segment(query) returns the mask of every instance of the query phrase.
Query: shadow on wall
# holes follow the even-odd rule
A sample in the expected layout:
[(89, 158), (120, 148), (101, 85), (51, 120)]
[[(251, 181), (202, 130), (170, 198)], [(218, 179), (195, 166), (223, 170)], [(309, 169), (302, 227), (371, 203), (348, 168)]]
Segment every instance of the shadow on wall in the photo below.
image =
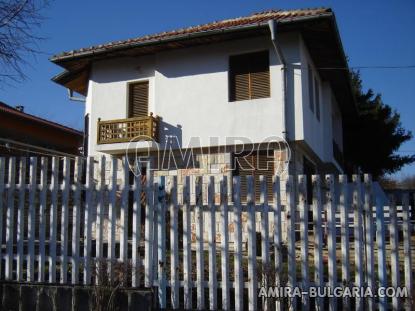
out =
[(160, 149), (169, 148), (175, 149), (179, 148), (182, 148), (182, 128), (179, 124), (175, 126), (166, 122), (162, 121), (161, 120), (159, 127), (159, 137)]

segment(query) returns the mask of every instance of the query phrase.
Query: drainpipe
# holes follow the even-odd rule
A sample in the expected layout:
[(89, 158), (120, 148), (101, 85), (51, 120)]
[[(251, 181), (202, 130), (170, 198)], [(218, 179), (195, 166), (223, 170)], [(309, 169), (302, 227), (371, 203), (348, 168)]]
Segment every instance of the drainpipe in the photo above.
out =
[(283, 76), (282, 81), (281, 87), (283, 96), (282, 111), (282, 134), (283, 138), (287, 143), (289, 148), (290, 155), (290, 161), (292, 166), (293, 172), (289, 168), (289, 173), (297, 173), (296, 170), (295, 152), (294, 148), (290, 148), (289, 138), (286, 121), (288, 119), (287, 116), (287, 64), (279, 44), (277, 40), (277, 23), (273, 20), (269, 20), (268, 25), (270, 30), (271, 38), (275, 51), (279, 61), (282, 66), (281, 71)]
[(282, 83), (282, 87), (281, 85), (283, 95), (282, 112), (282, 131), (283, 137), (288, 143), (288, 136), (286, 124), (287, 115), (286, 114), (287, 108), (286, 110), (287, 104), (287, 81), (286, 62), (279, 44), (278, 44), (276, 36), (277, 30), (277, 23), (273, 20), (269, 20), (268, 23), (270, 31), (271, 36), (271, 40), (273, 44), (275, 51), (279, 61), (282, 66), (281, 70), (283, 76)]

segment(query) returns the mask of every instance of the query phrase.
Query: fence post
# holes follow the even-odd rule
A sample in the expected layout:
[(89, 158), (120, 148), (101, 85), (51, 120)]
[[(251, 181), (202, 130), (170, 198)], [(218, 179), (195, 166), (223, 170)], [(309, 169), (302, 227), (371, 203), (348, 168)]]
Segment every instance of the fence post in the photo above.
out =
[[(321, 214), (323, 209), (322, 210), (321, 189), (321, 183), (320, 176), (316, 175), (312, 175), (313, 193), (313, 200), (312, 204), (313, 208), (313, 220), (314, 236), (315, 240), (314, 245), (314, 256), (315, 278), (315, 285), (322, 288), (324, 280), (323, 259), (323, 251), (322, 228), (322, 218)], [(324, 303), (323, 298), (317, 297), (316, 302), (316, 309), (320, 311), (324, 309)]]
[(233, 176), (233, 190), (234, 194), (233, 198), (234, 210), (234, 242), (235, 260), (234, 264), (235, 274), (235, 310), (243, 310), (244, 282), (243, 274), (242, 257), (242, 218), (241, 211), (240, 188), (240, 176)]
[(216, 254), (216, 208), (214, 198), (215, 193), (214, 184), (214, 177), (210, 175), (208, 182), (208, 208), (210, 217), (210, 221), (208, 229), (209, 241), (209, 294), (210, 310), (217, 310), (217, 287)]
[(36, 206), (35, 202), (37, 189), (37, 179), (36, 181), (37, 173), (37, 157), (30, 157), (30, 176), (29, 199), (29, 204), (28, 227), (28, 243), (29, 241), (28, 250), (27, 273), (27, 279), (30, 283), (34, 281), (34, 267), (35, 247), (34, 243), (35, 239), (35, 231), (36, 221), (35, 223)]
[[(353, 203), (352, 201), (353, 207), (352, 207), (354, 214), (354, 236), (355, 258), (355, 286), (359, 287), (363, 287), (364, 281), (364, 273), (363, 250), (363, 246), (362, 217), (361, 185), (360, 179), (360, 175), (353, 175)], [(356, 310), (363, 310), (364, 304), (364, 300), (360, 297), (356, 297)]]
[[(395, 196), (390, 194), (389, 199), (389, 207), (390, 219), (389, 230), (390, 238), (391, 260), (391, 274), (392, 285), (395, 289), (400, 285), (400, 281), (399, 258), (399, 232), (397, 220), (397, 214)], [(395, 296), (396, 297), (392, 297), (392, 304), (393, 310), (399, 310), (399, 298)]]
[[(326, 199), (327, 204), (326, 209), (327, 209), (328, 227), (328, 237), (327, 235), (328, 243), (328, 271), (329, 285), (332, 289), (337, 286), (337, 278), (336, 255), (336, 206), (334, 194), (334, 179), (333, 175), (326, 175), (326, 188), (328, 189), (326, 193), (327, 198)], [(330, 311), (337, 310), (337, 301), (336, 297), (332, 297), (329, 301), (329, 307)]]
[(48, 169), (48, 157), (42, 157), (41, 162), (40, 192), (39, 199), (40, 203), (39, 216), (39, 249), (38, 282), (45, 282), (45, 264), (46, 258), (45, 251), (46, 229), (46, 207), (47, 203), (48, 183), (47, 177)]
[(24, 243), (24, 207), (25, 203), (26, 181), (25, 183), (26, 175), (26, 158), (21, 156), (20, 160), (19, 183), (19, 192), (17, 222), (17, 281), (22, 281), (23, 277), (23, 263), (24, 259), (23, 255)]
[(190, 211), (190, 180), (189, 176), (185, 176), (184, 180), (183, 191), (183, 247), (184, 275), (184, 305), (185, 309), (192, 309), (192, 267), (191, 238), (191, 234)]

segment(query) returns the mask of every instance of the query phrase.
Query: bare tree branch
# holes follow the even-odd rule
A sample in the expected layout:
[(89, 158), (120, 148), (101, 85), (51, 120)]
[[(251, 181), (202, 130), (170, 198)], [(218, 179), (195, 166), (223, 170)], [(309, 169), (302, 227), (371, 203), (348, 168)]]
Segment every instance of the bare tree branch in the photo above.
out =
[(26, 59), (30, 56), (34, 56), (40, 52), (37, 43), (44, 38), (36, 36), (35, 32), (40, 26), (43, 19), (41, 12), (49, 3), (49, 0), (0, 0), (0, 72), (0, 85), (9, 81), (17, 82), (25, 79), (24, 66), (28, 64)]

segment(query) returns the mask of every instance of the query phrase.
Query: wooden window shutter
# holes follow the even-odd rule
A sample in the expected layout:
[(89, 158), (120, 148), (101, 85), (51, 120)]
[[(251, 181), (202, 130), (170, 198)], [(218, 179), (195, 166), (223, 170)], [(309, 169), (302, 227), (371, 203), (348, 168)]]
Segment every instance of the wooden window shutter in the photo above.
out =
[(149, 84), (147, 80), (143, 82), (133, 83), (129, 85), (129, 117), (147, 117), (148, 115), (149, 88)]
[(248, 54), (233, 56), (230, 57), (229, 66), (229, 87), (230, 101), (237, 101), (270, 97), (270, 82), (269, 59), (269, 55), (268, 51), (262, 51)]
[(255, 201), (260, 203), (260, 177), (262, 174), (265, 178), (267, 186), (267, 193), (268, 201), (273, 201), (272, 186), (272, 178), (274, 174), (274, 169), (275, 165), (273, 161), (273, 157), (268, 155), (266, 152), (260, 152), (238, 157), (238, 166), (237, 173), (240, 177), (240, 183), (241, 187), (240, 191), (241, 201), (246, 202), (247, 196), (247, 176), (254, 176), (254, 187)]

